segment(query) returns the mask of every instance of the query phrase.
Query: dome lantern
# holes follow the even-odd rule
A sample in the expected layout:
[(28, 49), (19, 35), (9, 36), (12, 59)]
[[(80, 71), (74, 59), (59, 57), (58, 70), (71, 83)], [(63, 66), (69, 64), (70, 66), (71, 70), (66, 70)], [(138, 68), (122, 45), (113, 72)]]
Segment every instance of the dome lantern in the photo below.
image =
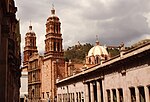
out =
[(52, 7), (51, 14), (54, 15), (55, 15), (54, 3), (53, 5), (52, 3)]

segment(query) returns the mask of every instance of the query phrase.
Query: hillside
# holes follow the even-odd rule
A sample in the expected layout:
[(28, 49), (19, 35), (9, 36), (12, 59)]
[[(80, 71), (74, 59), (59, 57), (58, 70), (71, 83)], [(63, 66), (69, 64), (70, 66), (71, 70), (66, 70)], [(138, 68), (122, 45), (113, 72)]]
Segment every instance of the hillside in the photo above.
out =
[[(68, 47), (66, 51), (64, 52), (65, 60), (66, 61), (72, 60), (74, 63), (84, 63), (85, 62), (85, 58), (88, 53), (88, 51), (94, 46), (92, 44), (88, 43), (84, 44), (82, 46), (82, 44), (71, 46), (73, 47)], [(119, 54), (119, 50), (118, 47), (113, 46), (109, 46), (108, 45), (107, 50), (110, 55), (110, 57), (111, 57), (115, 56)]]

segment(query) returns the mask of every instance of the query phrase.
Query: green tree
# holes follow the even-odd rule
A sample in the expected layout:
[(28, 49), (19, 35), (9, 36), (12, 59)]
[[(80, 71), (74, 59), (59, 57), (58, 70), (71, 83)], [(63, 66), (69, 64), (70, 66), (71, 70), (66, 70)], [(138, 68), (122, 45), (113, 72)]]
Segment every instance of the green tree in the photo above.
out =
[(82, 45), (81, 44), (70, 47), (69, 46), (65, 52), (64, 51), (65, 60), (68, 61), (71, 59), (73, 62), (78, 63), (83, 63), (83, 61), (84, 61), (86, 56), (88, 52), (88, 51), (94, 46), (89, 43), (87, 43)]

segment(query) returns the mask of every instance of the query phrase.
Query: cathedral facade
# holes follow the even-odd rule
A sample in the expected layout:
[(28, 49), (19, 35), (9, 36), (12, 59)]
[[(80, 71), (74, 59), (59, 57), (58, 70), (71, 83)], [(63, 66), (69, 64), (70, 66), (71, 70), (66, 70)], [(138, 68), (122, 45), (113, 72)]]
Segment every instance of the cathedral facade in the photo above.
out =
[(46, 23), (45, 48), (44, 56), (39, 55), (38, 52), (36, 45), (36, 35), (32, 29), (32, 26), (29, 26), (29, 30), (26, 34), (25, 40), (24, 55), (23, 69), (27, 69), (28, 71), (28, 100), (32, 102), (36, 102), (40, 101), (41, 102), (45, 102), (49, 101), (53, 102), (55, 101), (57, 97), (56, 90), (57, 89), (55, 84), (58, 78), (61, 79), (65, 77), (65, 73), (64, 70), (65, 68), (64, 55), (62, 43), (61, 25), (61, 24), (58, 17), (55, 14), (55, 10), (53, 7), (51, 11), (51, 16), (49, 17), (48, 18)]

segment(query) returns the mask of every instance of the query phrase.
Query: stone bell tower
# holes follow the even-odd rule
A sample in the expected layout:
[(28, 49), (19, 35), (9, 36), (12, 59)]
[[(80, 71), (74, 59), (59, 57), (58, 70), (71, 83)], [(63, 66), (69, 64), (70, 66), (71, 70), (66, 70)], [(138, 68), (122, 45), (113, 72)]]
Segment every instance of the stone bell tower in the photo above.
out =
[(46, 32), (45, 47), (45, 51), (44, 56), (47, 57), (47, 56), (55, 58), (61, 58), (63, 57), (62, 42), (62, 35), (60, 30), (61, 30), (60, 26), (61, 24), (58, 17), (55, 15), (55, 11), (54, 6), (51, 11), (51, 16), (47, 19), (46, 26)]
[(50, 102), (55, 102), (57, 94), (56, 93), (56, 88), (57, 90), (55, 83), (56, 85), (56, 80), (59, 78), (63, 78), (64, 74), (65, 63), (64, 62), (64, 54), (62, 46), (62, 40), (61, 28), (60, 26), (61, 24), (58, 17), (55, 15), (55, 11), (54, 6), (51, 10), (51, 14), (48, 18), (46, 22), (46, 33), (45, 38), (46, 36), (45, 43), (45, 47), (44, 60), (44, 66), (42, 70), (42, 88), (42, 92), (44, 96), (46, 93), (46, 98), (50, 100), (52, 101)]
[(25, 42), (24, 52), (22, 53), (24, 53), (24, 57), (23, 66), (27, 65), (28, 62), (30, 57), (33, 53), (38, 52), (37, 50), (36, 41), (36, 34), (33, 32), (31, 24), (29, 27), (29, 31), (26, 33)]

